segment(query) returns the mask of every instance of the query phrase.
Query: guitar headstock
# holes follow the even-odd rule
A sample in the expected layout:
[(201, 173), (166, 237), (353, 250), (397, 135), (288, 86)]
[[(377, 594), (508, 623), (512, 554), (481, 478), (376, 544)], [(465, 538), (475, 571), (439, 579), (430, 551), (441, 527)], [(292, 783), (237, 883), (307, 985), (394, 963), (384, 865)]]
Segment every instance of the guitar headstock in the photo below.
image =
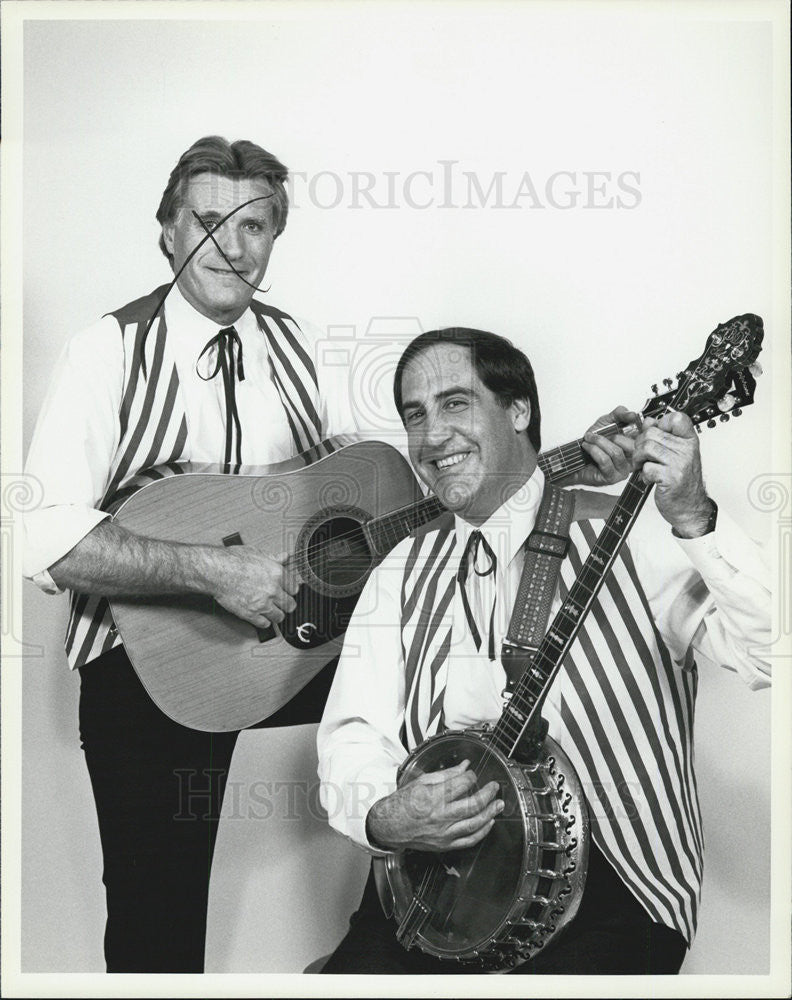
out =
[[(673, 379), (662, 380), (667, 389), (648, 401), (642, 411), (642, 416), (659, 417), (669, 408), (685, 412), (697, 427), (705, 420), (710, 427), (715, 426), (715, 417), (725, 422), (732, 416), (740, 416), (743, 407), (753, 404), (757, 377), (762, 371), (756, 360), (760, 352), (764, 332), (762, 318), (754, 314), (744, 314), (718, 326), (708, 337), (704, 352)], [(657, 385), (651, 388), (657, 394)]]

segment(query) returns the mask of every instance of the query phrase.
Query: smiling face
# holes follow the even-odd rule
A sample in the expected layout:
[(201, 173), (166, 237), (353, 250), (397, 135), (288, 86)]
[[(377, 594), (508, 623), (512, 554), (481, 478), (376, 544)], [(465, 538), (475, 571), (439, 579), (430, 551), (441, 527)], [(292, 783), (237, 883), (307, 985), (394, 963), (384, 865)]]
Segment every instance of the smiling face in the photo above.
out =
[[(224, 253), (208, 238), (186, 267), (178, 281), (180, 291), (196, 310), (221, 325), (231, 324), (244, 312), (266, 271), (275, 236), (272, 214), (272, 198), (246, 206), (221, 225), (213, 236)], [(271, 189), (265, 180), (257, 178), (237, 179), (205, 173), (188, 179), (181, 193), (181, 205), (173, 221), (163, 225), (163, 238), (168, 252), (172, 255), (174, 272), (178, 272), (193, 249), (206, 235), (206, 231), (193, 213), (197, 214), (211, 231), (234, 208), (252, 199), (272, 194)]]
[(408, 362), (401, 377), (402, 415), (408, 435), (409, 452), (416, 471), (447, 508), (474, 524), (482, 524), (530, 477), (536, 465), (536, 454), (526, 435), (531, 410), (527, 401), (518, 400), (506, 408), (478, 377), (469, 349), (449, 343), (438, 343), (427, 348)]

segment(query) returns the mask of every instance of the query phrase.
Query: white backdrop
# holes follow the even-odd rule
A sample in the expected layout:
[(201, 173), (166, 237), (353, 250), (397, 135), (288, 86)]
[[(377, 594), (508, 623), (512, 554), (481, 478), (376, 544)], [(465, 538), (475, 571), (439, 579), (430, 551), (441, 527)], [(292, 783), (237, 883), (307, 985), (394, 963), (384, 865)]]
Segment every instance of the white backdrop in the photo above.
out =
[[(68, 3), (76, 19), (55, 21), (48, 7), (24, 25), (23, 441), (26, 448), (51, 368), (67, 336), (168, 278), (153, 212), (178, 154), (202, 134), (248, 137), (272, 150), (294, 171), (292, 212), (268, 272), (269, 300), (322, 326), (339, 361), (351, 364), (350, 387), (366, 423), (378, 416), (383, 437), (393, 433), (389, 376), (400, 345), (421, 329), (454, 324), (483, 327), (509, 336), (530, 355), (538, 375), (545, 446), (572, 438), (616, 403), (641, 406), (650, 386), (700, 354), (707, 332), (735, 313), (758, 312), (769, 332), (761, 362), (771, 366), (773, 332), (783, 338), (785, 269), (774, 264), (774, 228), (787, 212), (773, 185), (773, 58), (785, 30), (770, 23), (767, 5), (342, 4), (296, 5), (138, 5), (121, 20), (80, 20), (84, 7)], [(293, 819), (276, 799), (275, 815), (263, 820), (243, 805), (255, 781), (292, 782), (305, 789), (314, 783), (314, 727), (243, 734), (231, 777), (243, 804), (221, 827), (212, 886), (207, 970), (214, 972), (295, 972), (339, 941), (362, 884), (367, 861), (302, 806)], [(28, 584), (24, 590), (24, 658), (21, 958), (23, 972), (100, 972), (103, 905), (98, 834), (77, 734), (77, 679), (66, 670), (61, 644), (66, 600), (47, 598)], [(770, 838), (770, 695), (749, 693), (734, 676), (702, 662), (696, 750), (707, 837), (706, 873), (699, 935), (683, 969), (688, 973), (767, 973), (769, 960)], [(771, 378), (742, 419), (701, 438), (709, 491), (758, 537), (771, 537), (770, 517), (748, 498), (749, 485), (774, 469), (771, 447)], [(190, 18), (172, 21), (175, 6)]]

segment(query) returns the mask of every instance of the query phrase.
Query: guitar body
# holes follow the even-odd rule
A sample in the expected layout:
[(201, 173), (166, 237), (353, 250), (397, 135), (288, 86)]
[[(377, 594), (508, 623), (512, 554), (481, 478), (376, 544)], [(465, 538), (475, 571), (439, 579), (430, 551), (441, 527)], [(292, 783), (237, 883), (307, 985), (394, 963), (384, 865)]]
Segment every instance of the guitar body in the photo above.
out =
[(429, 739), (414, 751), (400, 770), (399, 786), (423, 774), (452, 767), (467, 759), (478, 777), (478, 788), (495, 779), (505, 806), (487, 836), (474, 847), (442, 854), (408, 850), (374, 861), (385, 872), (392, 897), (382, 900), (387, 911), (392, 910), (398, 924), (397, 937), (406, 948), (414, 945), (435, 957), (477, 966), (483, 971), (500, 971), (518, 965), (539, 953), (575, 916), (582, 896), (588, 861), (588, 813), (580, 784), (573, 767), (561, 749), (548, 737), (532, 763), (521, 763), (506, 756), (488, 741), (486, 730), (450, 731)]
[(111, 601), (112, 614), (131, 661), (150, 697), (166, 715), (185, 726), (204, 731), (231, 731), (259, 723), (285, 704), (340, 652), (349, 617), (369, 573), (389, 549), (374, 539), (365, 524), (372, 518), (413, 503), (422, 496), (408, 463), (396, 449), (374, 441), (354, 443), (307, 466), (302, 457), (245, 476), (188, 470), (144, 486), (121, 505), (113, 518), (133, 532), (164, 540), (208, 545), (251, 544), (270, 554), (287, 551), (302, 580), (295, 611), (279, 626), (261, 631), (230, 614), (208, 597), (173, 595)]

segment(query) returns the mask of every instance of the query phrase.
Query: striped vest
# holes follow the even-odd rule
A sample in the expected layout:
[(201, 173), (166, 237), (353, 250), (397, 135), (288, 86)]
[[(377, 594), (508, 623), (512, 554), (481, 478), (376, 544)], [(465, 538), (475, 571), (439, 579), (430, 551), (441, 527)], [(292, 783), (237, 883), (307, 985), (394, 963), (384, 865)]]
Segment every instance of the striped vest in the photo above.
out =
[[(695, 934), (703, 866), (703, 836), (693, 760), (693, 722), (698, 673), (690, 655), (684, 669), (674, 664), (654, 622), (629, 549), (625, 544), (549, 692), (543, 713), (549, 724), (549, 733), (568, 754), (582, 783), (589, 806), (593, 839), (652, 919), (677, 930), (690, 942)], [(455, 576), (460, 556), (453, 527), (446, 525), (415, 538), (408, 555), (402, 581), (401, 641), (406, 674), (406, 704), (402, 738), (408, 750), (444, 727), (443, 700), (449, 671), (453, 671), (452, 628), (456, 611)], [(565, 598), (598, 535), (591, 521), (578, 521), (570, 529), (570, 554), (562, 565), (559, 585), (561, 599)], [(481, 670), (492, 669), (482, 653)]]
[[(113, 512), (120, 502), (141, 486), (164, 474), (152, 467), (172, 465), (174, 474), (180, 470), (172, 464), (190, 460), (186, 415), (180, 391), (178, 373), (168, 345), (165, 318), (161, 310), (145, 341), (146, 375), (142, 368), (143, 345), (146, 329), (157, 308), (163, 302), (168, 286), (164, 286), (112, 313), (119, 324), (124, 353), (123, 391), (119, 412), (119, 443), (110, 467), (107, 483), (99, 508)], [(294, 332), (296, 325), (286, 313), (253, 300), (250, 305), (263, 335), (267, 338), (270, 374), (284, 406), (293, 439), (293, 455), (318, 445), (323, 438), (316, 370), (305, 345)], [(65, 647), (70, 667), (80, 667), (120, 643), (106, 597), (72, 592)]]

